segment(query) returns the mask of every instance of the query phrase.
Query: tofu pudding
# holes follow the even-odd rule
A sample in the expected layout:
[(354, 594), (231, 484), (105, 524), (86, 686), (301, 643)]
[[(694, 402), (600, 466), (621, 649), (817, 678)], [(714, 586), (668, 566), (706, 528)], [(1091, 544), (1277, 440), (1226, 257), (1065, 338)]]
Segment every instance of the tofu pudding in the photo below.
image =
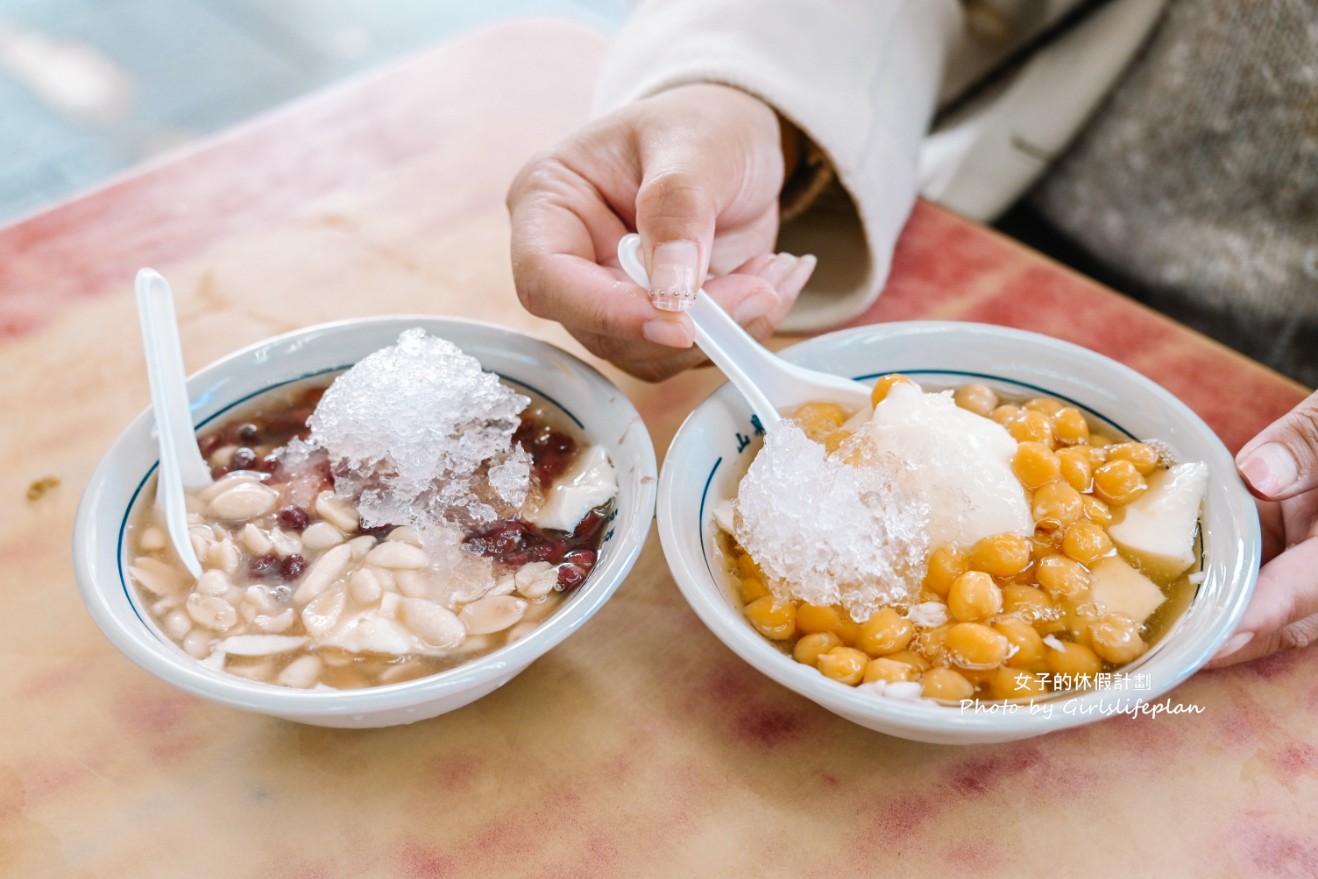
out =
[(548, 401), (530, 398), (480, 369), (479, 363), (443, 340), (410, 329), (394, 346), (374, 353), (338, 376), (320, 376), (260, 394), (200, 433), (198, 442), (216, 480), (188, 497), (191, 542), (205, 571), (195, 580), (178, 561), (153, 504), (145, 504), (128, 528), (128, 569), (141, 601), (160, 630), (198, 661), (228, 673), (286, 687), (349, 689), (397, 683), (441, 671), (517, 640), (549, 616), (590, 574), (614, 510), (618, 484), (610, 458)]
[(763, 636), (833, 680), (891, 698), (924, 698), (941, 701), (1029, 699), (1107, 685), (1156, 641), (1188, 604), (1199, 581), (1199, 519), (1209, 471), (1203, 463), (1173, 461), (1157, 442), (1121, 441), (1094, 428), (1079, 409), (1047, 397), (1006, 401), (984, 384), (928, 393), (906, 377), (890, 374), (874, 385), (873, 410), (850, 414), (831, 404), (808, 404), (771, 432), (740, 483), (736, 497), (714, 511), (747, 621)]

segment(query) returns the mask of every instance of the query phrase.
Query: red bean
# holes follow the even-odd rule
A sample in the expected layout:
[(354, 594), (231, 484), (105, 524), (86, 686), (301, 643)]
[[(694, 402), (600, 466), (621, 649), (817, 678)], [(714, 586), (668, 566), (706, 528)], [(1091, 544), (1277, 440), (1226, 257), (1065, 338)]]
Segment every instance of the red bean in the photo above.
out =
[(258, 459), (258, 457), (254, 450), (248, 447), (241, 447), (235, 451), (228, 465), (229, 470), (244, 470), (251, 469)]
[(558, 585), (557, 587), (559, 591), (570, 591), (580, 585), (586, 578), (586, 572), (574, 564), (565, 564), (559, 568), (558, 575)]
[(283, 507), (279, 510), (278, 517), (281, 523), (293, 531), (300, 533), (309, 525), (310, 519), (307, 511), (295, 505), (290, 504)]
[(266, 580), (275, 576), (280, 572), (281, 560), (275, 554), (267, 554), (251, 558), (248, 563), (248, 575), (251, 580)]
[(305, 572), (308, 563), (303, 555), (294, 553), (284, 558), (279, 567), (279, 578), (285, 582), (294, 582)]

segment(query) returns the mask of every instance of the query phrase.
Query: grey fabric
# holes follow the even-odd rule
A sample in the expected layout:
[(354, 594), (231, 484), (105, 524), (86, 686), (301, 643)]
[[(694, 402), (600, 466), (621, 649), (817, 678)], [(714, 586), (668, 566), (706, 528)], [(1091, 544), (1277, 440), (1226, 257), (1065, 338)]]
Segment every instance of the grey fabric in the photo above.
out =
[(1310, 386), (1318, 385), (1318, 0), (1174, 0), (1148, 44), (1081, 135), (1029, 198), (1033, 207), (1150, 304)]

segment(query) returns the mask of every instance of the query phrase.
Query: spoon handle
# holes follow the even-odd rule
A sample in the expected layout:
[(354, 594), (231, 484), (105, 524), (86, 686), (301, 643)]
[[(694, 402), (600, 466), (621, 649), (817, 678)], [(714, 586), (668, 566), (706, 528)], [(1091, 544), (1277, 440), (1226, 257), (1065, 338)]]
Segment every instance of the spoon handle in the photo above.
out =
[(154, 409), (161, 434), (168, 437), (176, 458), (177, 469), (183, 488), (199, 488), (211, 483), (210, 470), (199, 450), (192, 421), (176, 315), (172, 292), (166, 280), (155, 269), (141, 269), (137, 276), (137, 301), (144, 341)]
[(766, 359), (775, 356), (758, 343), (738, 324), (701, 288), (687, 312), (692, 318), (696, 332), (696, 343), (746, 399), (766, 430), (781, 421), (781, 415), (760, 386), (766, 374), (772, 370)]
[(199, 577), (202, 571), (189, 537), (186, 511), (185, 488), (204, 486), (210, 482), (210, 472), (198, 448), (192, 423), (172, 292), (164, 278), (152, 269), (141, 269), (136, 278), (137, 302), (160, 449), (157, 488), (157, 503), (162, 506), (169, 535), (181, 561), (194, 577)]
[[(771, 366), (766, 359), (774, 356), (748, 335), (701, 287), (687, 311), (693, 322), (696, 332), (696, 343), (745, 398), (765, 430), (778, 423), (782, 417), (747, 369), (760, 365), (759, 373)], [(622, 237), (618, 246), (619, 263), (632, 281), (645, 289), (649, 288), (648, 274), (639, 256), (640, 236), (633, 233)]]

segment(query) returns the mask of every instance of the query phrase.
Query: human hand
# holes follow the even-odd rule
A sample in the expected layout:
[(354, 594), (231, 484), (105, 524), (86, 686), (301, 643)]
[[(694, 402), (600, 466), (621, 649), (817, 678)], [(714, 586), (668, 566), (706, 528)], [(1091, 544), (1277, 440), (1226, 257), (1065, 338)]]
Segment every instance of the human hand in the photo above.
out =
[(694, 325), (682, 311), (659, 311), (652, 296), (634, 285), (617, 265), (616, 246), (621, 237), (634, 229), (642, 235), (642, 251), (655, 293), (668, 300), (692, 295), (711, 269), (722, 276), (703, 284), (708, 293), (756, 338), (766, 339), (787, 314), (814, 267), (814, 258), (771, 253), (778, 231), (778, 198), (785, 174), (780, 125), (775, 110), (741, 90), (702, 83), (673, 89), (606, 115), (528, 163), (513, 182), (507, 200), (512, 222), (512, 263), (518, 296), (529, 312), (561, 322), (588, 350), (642, 379), (657, 381), (703, 361), (703, 355), (693, 347)]
[(1237, 630), (1208, 665), (1216, 668), (1256, 659), (1286, 648), (1304, 647), (1318, 639), (1318, 391), (1248, 442), (1237, 455), (1237, 467), (1257, 497), (1264, 540), (1263, 561), (1254, 595)]

